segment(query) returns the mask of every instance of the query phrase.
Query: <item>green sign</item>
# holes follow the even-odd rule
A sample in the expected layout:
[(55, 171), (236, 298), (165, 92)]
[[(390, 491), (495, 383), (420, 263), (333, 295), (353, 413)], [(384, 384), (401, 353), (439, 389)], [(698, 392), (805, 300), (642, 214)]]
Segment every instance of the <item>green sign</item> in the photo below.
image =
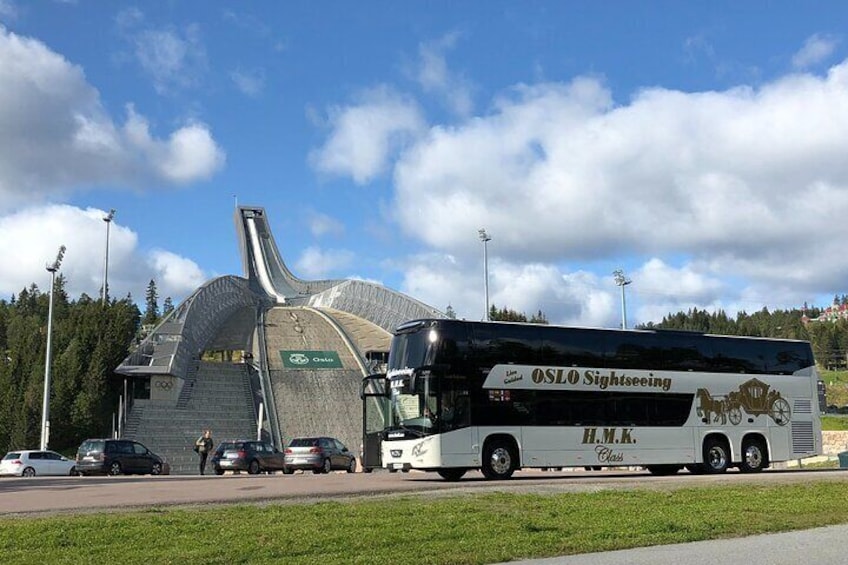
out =
[(337, 352), (331, 351), (279, 350), (282, 360), (284, 368), (301, 369), (334, 369), (343, 367)]

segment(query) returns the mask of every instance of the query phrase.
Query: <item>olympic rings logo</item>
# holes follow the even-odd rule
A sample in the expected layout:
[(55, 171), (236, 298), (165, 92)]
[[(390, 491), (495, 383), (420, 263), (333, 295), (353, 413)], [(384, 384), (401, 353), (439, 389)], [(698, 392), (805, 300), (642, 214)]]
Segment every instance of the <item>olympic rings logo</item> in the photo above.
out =
[(173, 385), (173, 381), (163, 381), (159, 380), (154, 382), (154, 387), (157, 388), (164, 390), (168, 390), (172, 389)]

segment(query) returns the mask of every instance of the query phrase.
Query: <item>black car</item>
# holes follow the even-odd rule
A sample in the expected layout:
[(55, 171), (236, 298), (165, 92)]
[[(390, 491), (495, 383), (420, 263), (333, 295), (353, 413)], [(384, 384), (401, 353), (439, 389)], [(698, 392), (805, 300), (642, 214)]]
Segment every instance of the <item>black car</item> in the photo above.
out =
[(215, 473), (220, 475), (227, 471), (246, 471), (250, 474), (257, 474), (261, 472), (274, 472), (284, 469), (284, 454), (267, 442), (255, 440), (237, 440), (220, 442), (211, 459), (211, 464)]
[(126, 474), (146, 474), (159, 475), (168, 473), (168, 467), (164, 459), (153, 453), (142, 444), (134, 441), (122, 439), (87, 439), (78, 448), (75, 465), (76, 471), (79, 475), (101, 474), (115, 475)]

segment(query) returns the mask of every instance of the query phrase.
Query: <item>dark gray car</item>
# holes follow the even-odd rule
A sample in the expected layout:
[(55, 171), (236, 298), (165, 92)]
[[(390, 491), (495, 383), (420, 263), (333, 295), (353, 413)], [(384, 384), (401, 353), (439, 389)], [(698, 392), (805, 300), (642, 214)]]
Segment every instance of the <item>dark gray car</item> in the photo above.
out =
[(227, 471), (246, 471), (250, 474), (257, 474), (264, 471), (270, 473), (284, 469), (284, 454), (269, 443), (264, 441), (249, 440), (222, 441), (211, 458), (211, 463), (215, 473), (220, 475)]
[(292, 439), (285, 451), (285, 464), (284, 473), (289, 474), (298, 469), (311, 470), (315, 473), (328, 473), (334, 470), (345, 470), (350, 473), (355, 472), (357, 463), (355, 455), (337, 439), (329, 437), (304, 437)]
[(100, 474), (116, 475), (125, 474), (149, 474), (156, 475), (168, 473), (168, 466), (162, 458), (149, 450), (142, 444), (134, 441), (122, 439), (90, 439), (84, 441), (78, 449), (75, 465), (75, 470), (79, 475)]

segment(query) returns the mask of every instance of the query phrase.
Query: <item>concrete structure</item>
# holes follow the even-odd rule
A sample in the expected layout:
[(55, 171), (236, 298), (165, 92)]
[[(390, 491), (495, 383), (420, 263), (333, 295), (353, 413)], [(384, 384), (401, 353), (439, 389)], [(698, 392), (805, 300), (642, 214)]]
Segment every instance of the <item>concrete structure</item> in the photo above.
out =
[[(182, 465), (184, 450), (208, 426), (217, 440), (262, 435), (281, 448), (287, 439), (300, 435), (325, 434), (337, 437), (353, 450), (358, 450), (361, 433), (361, 408), (358, 392), (361, 379), (374, 370), (388, 350), (392, 330), (407, 319), (445, 316), (436, 309), (380, 285), (356, 280), (301, 281), (289, 271), (276, 246), (264, 208), (243, 207), (236, 209), (235, 220), (245, 276), (222, 276), (205, 283), (165, 318), (115, 370), (129, 379), (132, 403), (124, 435), (144, 441), (171, 461), (174, 472), (190, 472), (191, 464)], [(230, 392), (196, 395), (206, 382), (217, 379), (228, 370), (200, 360), (206, 351), (240, 352), (242, 367), (229, 378), (247, 382), (245, 396), (235, 401), (247, 404), (245, 413), (264, 416), (261, 422), (249, 422), (231, 409)], [(305, 361), (303, 367), (292, 363), (291, 359)], [(190, 420), (197, 430), (184, 429)]]

